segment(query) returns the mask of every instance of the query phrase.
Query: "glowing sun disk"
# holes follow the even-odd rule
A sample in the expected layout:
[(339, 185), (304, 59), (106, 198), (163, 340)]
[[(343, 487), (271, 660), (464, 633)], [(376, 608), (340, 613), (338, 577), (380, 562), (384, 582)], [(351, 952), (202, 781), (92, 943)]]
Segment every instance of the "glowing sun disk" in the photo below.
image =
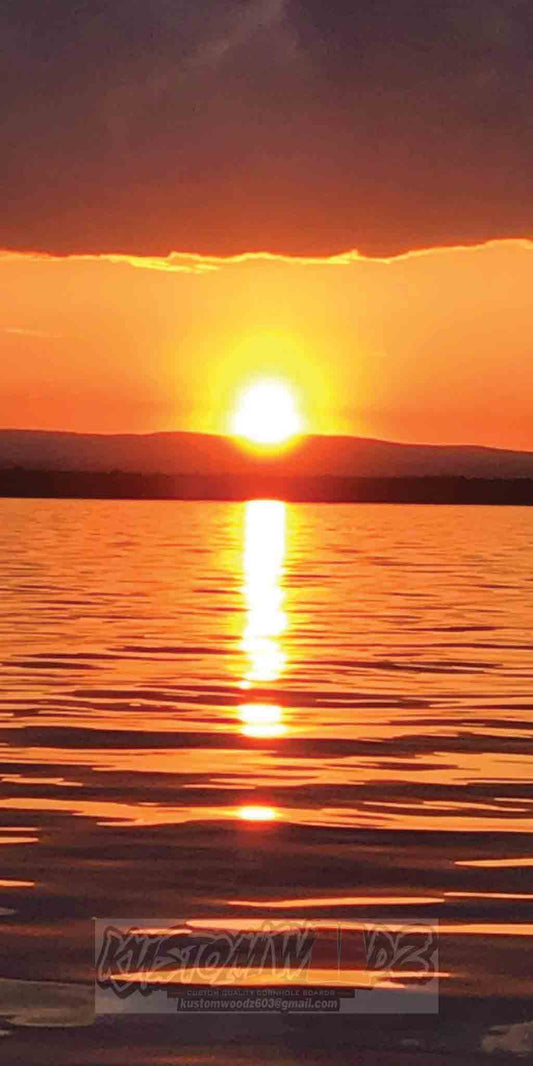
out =
[(249, 387), (240, 398), (233, 420), (233, 433), (260, 444), (277, 444), (288, 440), (300, 432), (302, 428), (301, 418), (296, 408), (294, 398), (289, 387), (285, 383), (274, 381), (261, 381)]

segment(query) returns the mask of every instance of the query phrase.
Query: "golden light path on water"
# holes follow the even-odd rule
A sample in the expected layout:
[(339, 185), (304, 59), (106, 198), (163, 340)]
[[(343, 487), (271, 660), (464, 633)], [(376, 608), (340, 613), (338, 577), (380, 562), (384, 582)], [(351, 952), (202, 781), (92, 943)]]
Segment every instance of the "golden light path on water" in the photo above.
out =
[[(6, 501), (0, 536), (3, 597), (0, 624), (1, 721), (0, 904), (8, 960), (34, 980), (36, 936), (54, 939), (54, 953), (46, 953), (46, 979), (78, 980), (86, 946), (88, 913), (142, 913), (148, 884), (154, 913), (169, 914), (172, 901), (225, 936), (274, 921), (318, 930), (325, 954), (313, 959), (313, 979), (365, 986), (364, 923), (439, 921), (443, 966), (454, 997), (516, 997), (521, 1012), (532, 982), (523, 961), (533, 936), (531, 917), (531, 640), (533, 599), (525, 595), (533, 564), (530, 515), (523, 509), (321, 507), (260, 500), (228, 504), (83, 501)], [(338, 928), (343, 938), (340, 975), (337, 971)], [(345, 952), (355, 939), (361, 948), (357, 959)]]
[(286, 504), (276, 500), (253, 500), (246, 503), (243, 558), (244, 586), (247, 614), (242, 646), (248, 660), (248, 667), (243, 682), (243, 687), (249, 687), (256, 683), (267, 683), (278, 679), (285, 665), (285, 653), (280, 639), (286, 628), (287, 621), (283, 606), (284, 595), (281, 582), (286, 546)]
[[(254, 686), (269, 684), (279, 679), (286, 664), (286, 655), (282, 639), (287, 627), (287, 618), (284, 608), (283, 570), (286, 551), (286, 504), (277, 500), (252, 500), (245, 504), (245, 516), (243, 556), (243, 589), (246, 606), (246, 619), (242, 642), (247, 664), (241, 683), (242, 688), (249, 691), (250, 697), (238, 710), (242, 735), (258, 739), (282, 737), (287, 728), (283, 718), (283, 709), (280, 705), (253, 698)], [(258, 805), (250, 805), (240, 809), (239, 816), (245, 820), (256, 821), (271, 821), (277, 814), (272, 808)]]

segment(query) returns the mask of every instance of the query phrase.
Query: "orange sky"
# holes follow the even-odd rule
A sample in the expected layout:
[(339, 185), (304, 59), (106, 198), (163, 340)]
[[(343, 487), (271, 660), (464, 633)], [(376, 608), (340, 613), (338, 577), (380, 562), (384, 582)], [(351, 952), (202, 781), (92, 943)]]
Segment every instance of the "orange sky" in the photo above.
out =
[(433, 249), (388, 260), (368, 259), (349, 253), (328, 260), (248, 255), (226, 260), (175, 254), (166, 259), (111, 256), (58, 258), (11, 252), (0, 254), (0, 426), (104, 432), (140, 432), (184, 428), (226, 433), (235, 397), (244, 385), (266, 375), (292, 383), (309, 432), (344, 432), (410, 441), (481, 443), (533, 449), (531, 339), (533, 335), (533, 241), (507, 240), (470, 248)]

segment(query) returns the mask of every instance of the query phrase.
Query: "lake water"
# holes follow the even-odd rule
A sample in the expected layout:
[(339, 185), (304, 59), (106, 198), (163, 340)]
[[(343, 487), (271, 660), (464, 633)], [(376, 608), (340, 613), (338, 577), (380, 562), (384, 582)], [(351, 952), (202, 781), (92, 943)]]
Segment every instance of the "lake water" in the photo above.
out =
[(444, 996), (522, 1002), (531, 990), (533, 823), (533, 510), (514, 508), (353, 505), (287, 505), (277, 501), (238, 503), (0, 500), (0, 782), (0, 908), (6, 979), (87, 983), (91, 980), (92, 916), (145, 916), (227, 920), (242, 916), (314, 918), (347, 924), (371, 917), (439, 920), (441, 987)]

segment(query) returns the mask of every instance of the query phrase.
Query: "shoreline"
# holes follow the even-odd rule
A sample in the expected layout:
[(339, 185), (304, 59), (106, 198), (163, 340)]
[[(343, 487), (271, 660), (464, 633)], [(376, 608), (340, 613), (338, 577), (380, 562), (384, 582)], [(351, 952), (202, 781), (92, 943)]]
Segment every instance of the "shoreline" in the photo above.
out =
[(296, 503), (377, 503), (494, 506), (533, 506), (533, 478), (486, 478), (459, 476), (429, 476), (349, 477), (330, 475), (311, 477), (282, 477), (259, 473), (253, 476), (223, 475), (193, 475), (148, 474), (120, 471), (76, 470), (47, 470), (13, 468), (0, 470), (0, 498), (60, 499), (157, 500), (173, 500), (241, 502), (256, 498), (273, 498)]

